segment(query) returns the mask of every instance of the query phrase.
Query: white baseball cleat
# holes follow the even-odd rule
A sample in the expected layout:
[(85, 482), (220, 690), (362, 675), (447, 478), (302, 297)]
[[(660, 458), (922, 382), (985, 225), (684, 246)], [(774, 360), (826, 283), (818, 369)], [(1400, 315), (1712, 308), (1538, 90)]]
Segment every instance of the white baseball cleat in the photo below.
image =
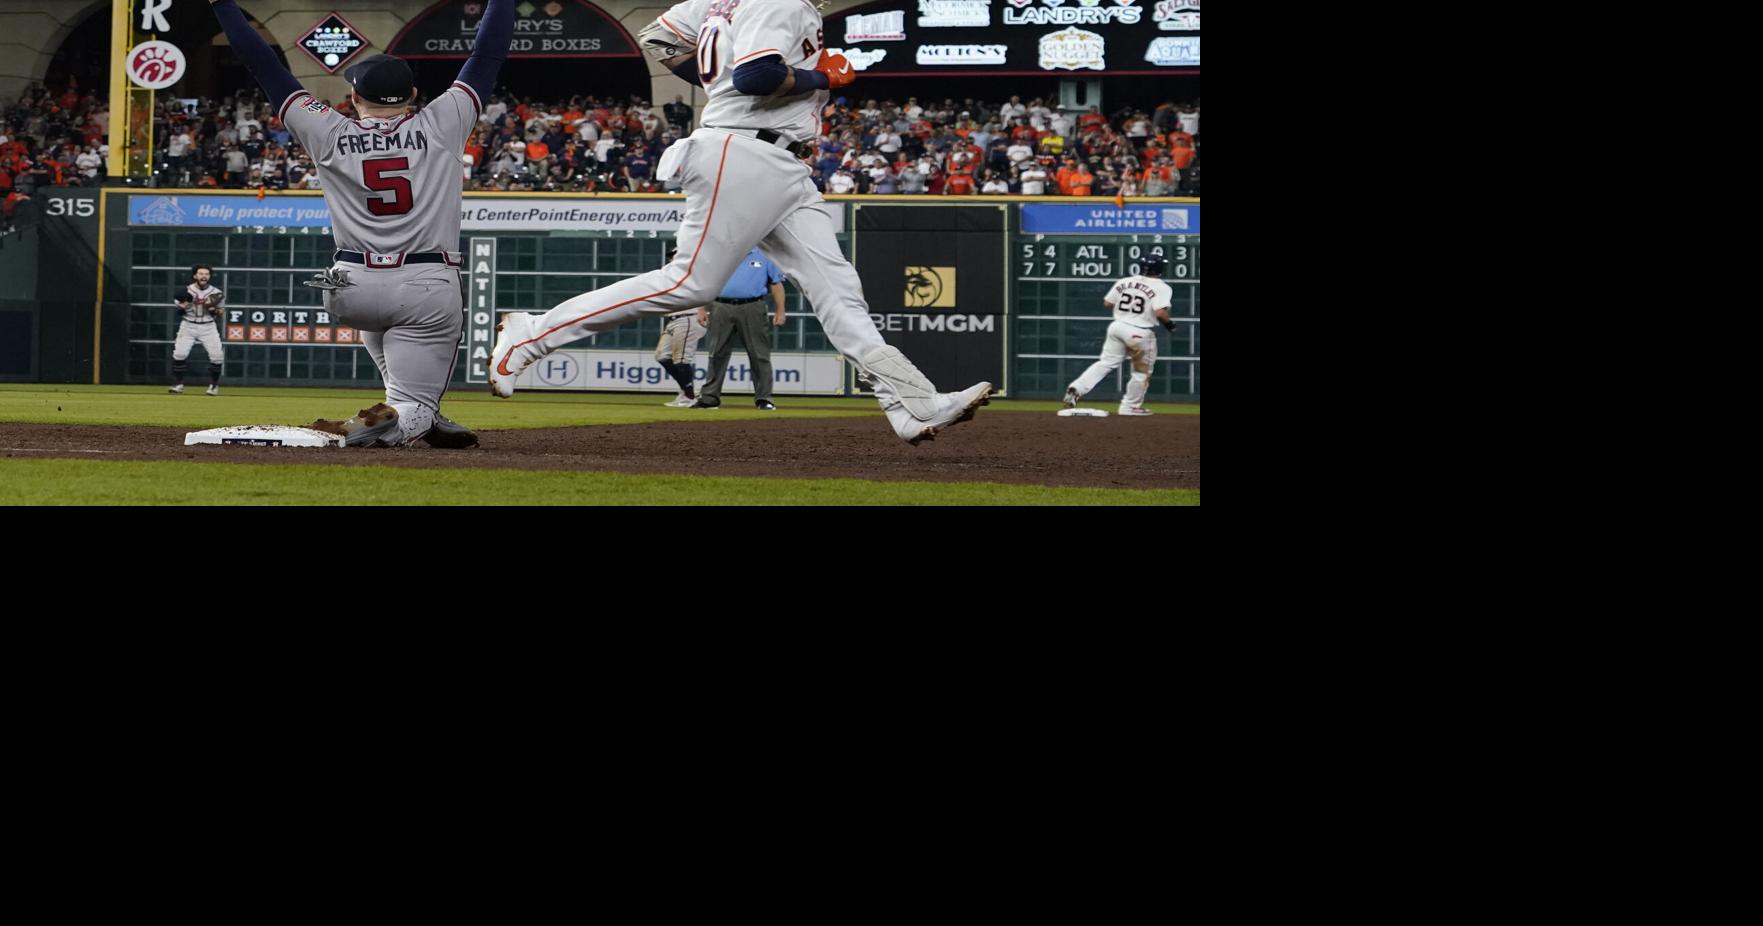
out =
[(930, 419), (916, 422), (916, 434), (907, 433), (897, 428), (897, 433), (914, 446), (925, 440), (932, 440), (940, 433), (955, 425), (973, 418), (977, 407), (988, 404), (992, 385), (988, 382), (982, 382), (961, 392), (939, 394), (938, 398), (942, 400), (942, 409)]
[(206, 395), (211, 396), (215, 396), (219, 394), (218, 384), (211, 384), (206, 391)]
[(1074, 388), (1068, 387), (1063, 400), (1064, 405), (1068, 408), (1077, 408), (1080, 397)]
[(517, 377), (531, 362), (528, 350), (520, 347), (537, 333), (538, 316), (527, 313), (505, 313), (500, 319), (490, 364), (489, 379), (492, 394), (504, 398), (513, 396)]
[(1146, 409), (1137, 407), (1122, 407), (1118, 410), (1118, 414), (1122, 416), (1152, 416), (1154, 413)]
[(663, 404), (665, 407), (684, 408), (691, 407), (696, 401), (696, 397), (689, 397), (682, 394), (671, 401)]
[(185, 385), (180, 383), (168, 388), (168, 392), (174, 394), (182, 394), (185, 390)]

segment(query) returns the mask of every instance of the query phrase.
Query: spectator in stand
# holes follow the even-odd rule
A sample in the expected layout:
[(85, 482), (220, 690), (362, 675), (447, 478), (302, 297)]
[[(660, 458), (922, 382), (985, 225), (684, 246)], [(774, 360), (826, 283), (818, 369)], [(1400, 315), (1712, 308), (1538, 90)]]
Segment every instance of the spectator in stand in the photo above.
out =
[(640, 144), (633, 147), (623, 163), (623, 176), (630, 182), (630, 187), (634, 190), (650, 181), (651, 163), (647, 155), (646, 148)]
[(242, 187), (246, 178), (249, 162), (248, 156), (234, 143), (226, 147), (224, 158), (226, 177), (226, 186), (234, 188)]
[(673, 128), (674, 133), (680, 137), (688, 135), (692, 131), (693, 113), (693, 108), (684, 102), (682, 95), (676, 95), (673, 102), (663, 107), (668, 122)]
[(976, 190), (976, 185), (972, 174), (964, 171), (958, 171), (949, 173), (946, 179), (943, 191), (944, 195), (973, 195)]
[(856, 191), (856, 179), (849, 169), (841, 167), (827, 180), (826, 192), (830, 194), (850, 194)]
[(1047, 193), (1048, 174), (1045, 169), (1038, 161), (1031, 160), (1024, 163), (1019, 171), (1020, 185), (1020, 192), (1024, 195), (1040, 196)]
[(1009, 184), (997, 171), (988, 169), (985, 174), (985, 181), (980, 192), (987, 195), (1004, 195), (1010, 193)]

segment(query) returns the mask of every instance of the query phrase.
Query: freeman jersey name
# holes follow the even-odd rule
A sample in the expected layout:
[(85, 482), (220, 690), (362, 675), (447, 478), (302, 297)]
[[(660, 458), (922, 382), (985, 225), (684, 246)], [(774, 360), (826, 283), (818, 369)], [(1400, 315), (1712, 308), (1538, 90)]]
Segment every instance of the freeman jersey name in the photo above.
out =
[(336, 153), (340, 155), (347, 154), (363, 154), (371, 152), (395, 150), (412, 150), (423, 151), (428, 149), (428, 141), (424, 132), (419, 129), (399, 134), (381, 134), (377, 132), (366, 132), (340, 135), (336, 141)]

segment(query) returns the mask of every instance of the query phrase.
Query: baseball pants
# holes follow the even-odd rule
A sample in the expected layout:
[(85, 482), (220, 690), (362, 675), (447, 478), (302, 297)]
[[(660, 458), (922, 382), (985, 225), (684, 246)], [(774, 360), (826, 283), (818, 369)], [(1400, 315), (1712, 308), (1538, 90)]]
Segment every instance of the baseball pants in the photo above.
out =
[(733, 337), (738, 332), (750, 362), (756, 401), (772, 399), (773, 375), (770, 359), (770, 317), (774, 306), (768, 297), (757, 301), (736, 305), (720, 302), (713, 303), (709, 309), (711, 317), (706, 351), (711, 355), (706, 381), (700, 391), (701, 397), (719, 400), (727, 367), (733, 351)]
[(204, 348), (211, 366), (216, 367), (224, 365), (224, 349), (220, 333), (216, 324), (212, 322), (194, 322), (182, 321), (179, 325), (174, 344), (173, 361), (179, 363), (186, 361), (192, 352), (194, 345), (199, 344)]
[(708, 329), (697, 321), (695, 312), (668, 319), (664, 325), (655, 355), (657, 361), (669, 360), (675, 363), (691, 366), (697, 351), (698, 342), (706, 335)]
[(663, 162), (677, 160), (680, 180), (687, 195), (686, 210), (677, 238), (678, 254), (669, 265), (566, 300), (542, 316), (536, 343), (546, 354), (585, 336), (622, 325), (646, 314), (667, 313), (711, 303), (755, 243), (804, 292), (832, 346), (854, 361), (886, 345), (870, 317), (858, 274), (839, 249), (834, 221), (810, 177), (810, 168), (783, 148), (753, 138), (704, 127), (674, 145), (687, 147), (677, 156), (670, 147)]
[(385, 382), (387, 404), (399, 411), (400, 444), (413, 442), (431, 429), (442, 397), (452, 377), (464, 319), (464, 305), (458, 268), (445, 264), (407, 264), (399, 268), (367, 269), (360, 264), (343, 263), (336, 265), (348, 271), (351, 285), (325, 293), (325, 305), (338, 322), (356, 329)]
[(1069, 385), (1081, 396), (1085, 395), (1125, 360), (1131, 360), (1131, 378), (1120, 404), (1121, 408), (1142, 408), (1159, 347), (1154, 330), (1115, 320), (1108, 328), (1101, 358)]

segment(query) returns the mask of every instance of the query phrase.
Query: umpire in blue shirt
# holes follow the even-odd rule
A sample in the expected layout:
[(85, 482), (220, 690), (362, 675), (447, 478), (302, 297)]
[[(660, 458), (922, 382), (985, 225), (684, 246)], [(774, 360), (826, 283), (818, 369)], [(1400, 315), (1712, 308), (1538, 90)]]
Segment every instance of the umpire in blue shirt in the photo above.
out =
[[(709, 329), (705, 349), (711, 354), (706, 381), (693, 408), (716, 408), (720, 406), (724, 376), (733, 348), (732, 337), (738, 331), (749, 359), (755, 392), (755, 406), (761, 410), (776, 410), (772, 400), (773, 374), (770, 358), (770, 328), (783, 325), (785, 315), (783, 275), (780, 269), (755, 246), (747, 255), (711, 306), (698, 308), (699, 321)], [(764, 302), (768, 296), (772, 305), (769, 319)]]

